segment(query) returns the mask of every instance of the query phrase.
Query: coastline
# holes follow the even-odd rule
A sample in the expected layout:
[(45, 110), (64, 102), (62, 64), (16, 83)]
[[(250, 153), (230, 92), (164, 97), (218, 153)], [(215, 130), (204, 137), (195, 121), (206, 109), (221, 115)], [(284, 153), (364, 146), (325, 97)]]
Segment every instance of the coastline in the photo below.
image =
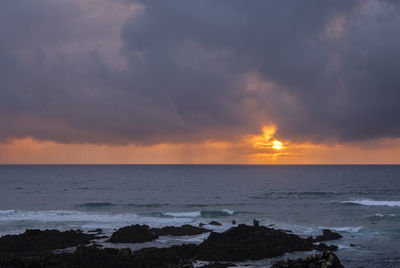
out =
[[(179, 227), (170, 226), (161, 228), (151, 228), (146, 225), (133, 225), (124, 227), (117, 230), (110, 236), (105, 235), (100, 228), (86, 232), (79, 230), (62, 231), (52, 230), (26, 230), (23, 234), (15, 235), (7, 235), (0, 238), (0, 267), (38, 267), (42, 268), (53, 267), (176, 267), (194, 268), (199, 267), (235, 267), (246, 261), (268, 259), (272, 259), (283, 256), (288, 253), (303, 252), (302, 257), (295, 260), (275, 260), (270, 267), (278, 268), (283, 267), (300, 267), (304, 265), (315, 265), (309, 267), (326, 267), (339, 268), (344, 267), (334, 252), (338, 247), (334, 245), (328, 245), (323, 242), (340, 239), (342, 235), (328, 230), (324, 230), (322, 236), (302, 238), (294, 234), (289, 230), (274, 229), (259, 225), (258, 221), (254, 219), (253, 226), (232, 222), (232, 227), (223, 232), (215, 232), (204, 227), (211, 225), (219, 225), (217, 221), (212, 221), (200, 227), (189, 225), (183, 225)], [(177, 237), (198, 235), (207, 234), (206, 238), (200, 243), (185, 243), (161, 248), (153, 247), (146, 247), (136, 250), (132, 250), (128, 247), (116, 248), (107, 247), (105, 242), (121, 245), (149, 242), (164, 236), (172, 236)], [(306, 254), (312, 251), (313, 254)]]

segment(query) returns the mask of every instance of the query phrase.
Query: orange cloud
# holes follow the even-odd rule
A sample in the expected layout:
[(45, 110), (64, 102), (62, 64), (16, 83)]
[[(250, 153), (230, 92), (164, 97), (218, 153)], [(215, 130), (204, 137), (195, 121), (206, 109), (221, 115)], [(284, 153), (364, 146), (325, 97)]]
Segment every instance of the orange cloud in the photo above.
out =
[[(200, 143), (160, 144), (147, 146), (127, 145), (66, 144), (49, 141), (39, 141), (31, 138), (17, 139), (10, 140), (6, 143), (0, 143), (0, 164), (7, 164), (400, 164), (400, 139), (389, 139), (360, 144), (329, 144), (295, 143), (275, 136), (277, 127), (269, 126), (264, 128), (259, 135), (250, 135), (236, 142), (213, 141), (209, 140)], [(281, 143), (281, 148), (276, 148), (276, 140)]]

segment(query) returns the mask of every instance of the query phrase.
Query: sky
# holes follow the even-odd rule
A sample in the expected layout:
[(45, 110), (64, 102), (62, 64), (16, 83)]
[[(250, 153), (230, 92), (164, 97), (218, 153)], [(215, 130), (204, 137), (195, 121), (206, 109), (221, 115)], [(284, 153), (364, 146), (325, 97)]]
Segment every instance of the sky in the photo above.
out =
[(178, 0), (156, 1), (122, 0), (2, 0), (0, 4), (0, 164), (105, 164), (164, 163), (203, 164), (400, 164), (400, 3), (395, 0), (334, 0), (282, 1), (208, 0), (196, 1)]

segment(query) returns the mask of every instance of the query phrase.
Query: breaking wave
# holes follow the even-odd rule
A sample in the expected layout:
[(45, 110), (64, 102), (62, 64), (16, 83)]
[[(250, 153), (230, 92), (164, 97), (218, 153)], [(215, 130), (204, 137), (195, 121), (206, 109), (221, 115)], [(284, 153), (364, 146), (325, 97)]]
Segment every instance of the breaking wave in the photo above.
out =
[(224, 210), (206, 211), (206, 210), (187, 212), (156, 212), (152, 213), (153, 216), (164, 217), (189, 218), (194, 218), (198, 217), (209, 218), (215, 218), (229, 216), (237, 214), (235, 213), (237, 212), (227, 209), (222, 209)]
[(363, 199), (365, 200), (359, 200), (343, 201), (340, 203), (351, 204), (361, 205), (368, 206), (383, 206), (396, 207), (400, 207), (400, 201), (380, 201), (368, 199)]

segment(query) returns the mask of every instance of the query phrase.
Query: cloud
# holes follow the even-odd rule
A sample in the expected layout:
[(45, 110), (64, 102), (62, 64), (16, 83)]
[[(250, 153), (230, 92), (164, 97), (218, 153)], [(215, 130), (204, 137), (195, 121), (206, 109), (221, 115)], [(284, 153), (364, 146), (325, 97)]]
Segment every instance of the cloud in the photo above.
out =
[(0, 6), (0, 140), (27, 137), (64, 143), (126, 144), (145, 144), (195, 142), (207, 140), (236, 140), (250, 134), (256, 134), (264, 125), (276, 124), (278, 136), (290, 140), (323, 142), (328, 141), (358, 141), (400, 137), (400, 107), (396, 101), (400, 99), (399, 52), (400, 38), (397, 33), (400, 23), (398, 6), (382, 1), (273, 1), (108, 1), (104, 0), (66, 1), (38, 0), (34, 2), (21, 0), (4, 0)]

